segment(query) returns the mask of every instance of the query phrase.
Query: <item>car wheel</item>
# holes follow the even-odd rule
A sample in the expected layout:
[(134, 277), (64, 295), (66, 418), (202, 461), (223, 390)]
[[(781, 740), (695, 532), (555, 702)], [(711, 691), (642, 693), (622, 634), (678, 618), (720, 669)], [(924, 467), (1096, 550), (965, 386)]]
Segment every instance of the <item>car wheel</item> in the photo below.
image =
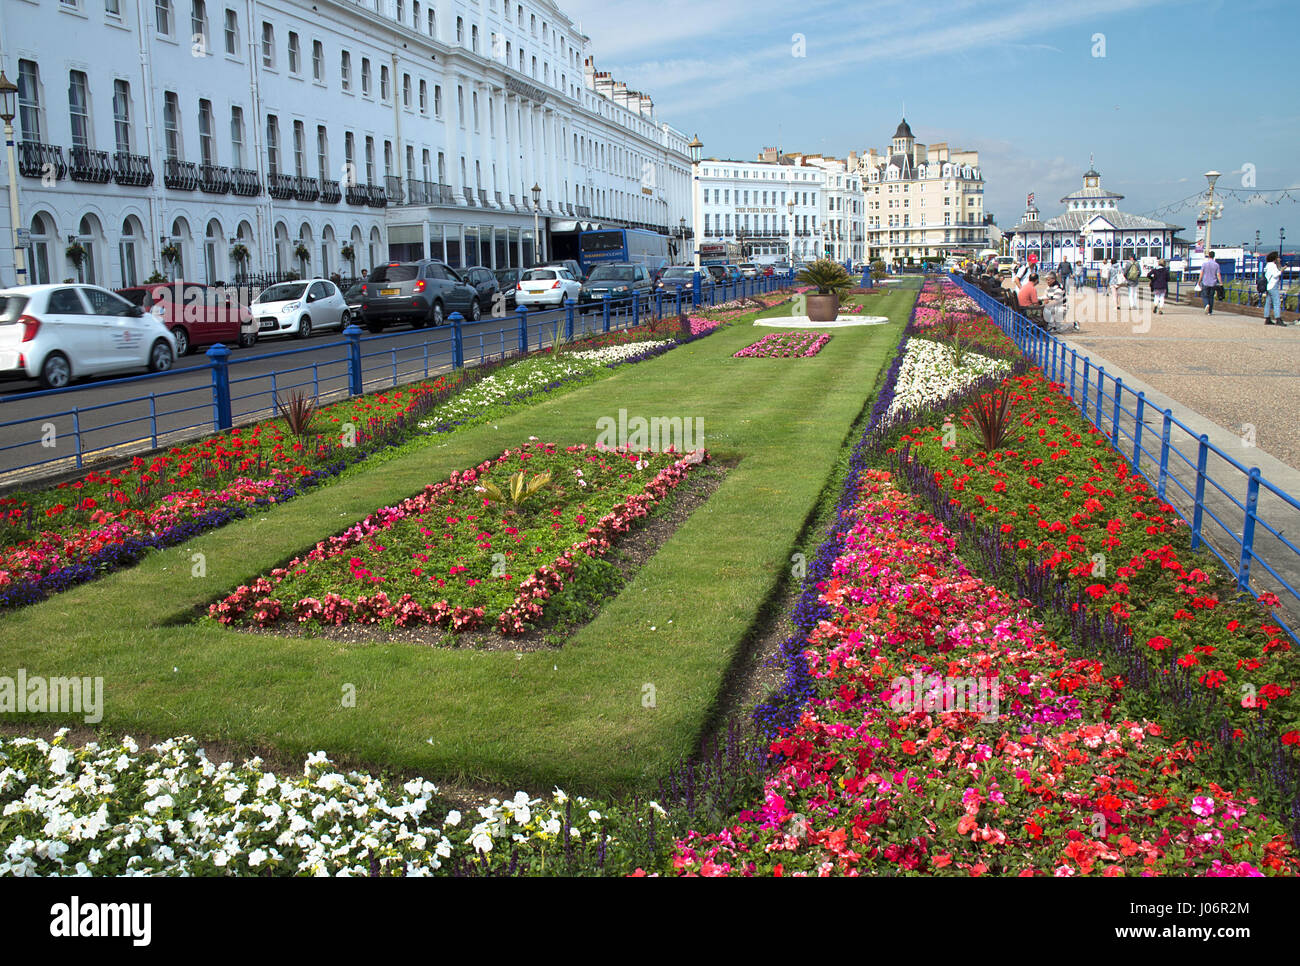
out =
[(476, 297), (471, 304), (471, 320), (476, 322), (480, 320), (482, 316), (482, 309), (479, 301)]
[(241, 348), (251, 348), (255, 346), (257, 341), (257, 333), (255, 332), (241, 332), (239, 338), (238, 343)]
[(312, 331), (311, 318), (304, 315), (300, 320), (297, 333), (297, 338), (302, 339), (306, 339), (310, 337)]
[(177, 357), (182, 357), (188, 354), (191, 348), (190, 340), (187, 332), (183, 326), (178, 326), (171, 330), (176, 344), (176, 353)]
[(435, 301), (432, 308), (430, 316), (430, 323), (435, 327), (439, 327), (445, 324), (444, 311), (443, 304), (439, 301)]
[(165, 342), (159, 338), (151, 347), (148, 367), (150, 372), (163, 372), (171, 369), (174, 359), (172, 348)]
[(54, 352), (47, 356), (42, 365), (39, 377), (40, 384), (46, 389), (58, 389), (66, 387), (71, 381), (71, 368), (68, 360), (62, 353)]

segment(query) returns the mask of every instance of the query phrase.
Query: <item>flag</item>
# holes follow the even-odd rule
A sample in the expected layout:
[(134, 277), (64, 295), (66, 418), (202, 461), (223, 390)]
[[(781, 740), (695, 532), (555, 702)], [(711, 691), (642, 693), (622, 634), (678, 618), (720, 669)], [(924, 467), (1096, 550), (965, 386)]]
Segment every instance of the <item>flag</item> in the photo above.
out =
[(1032, 192), (1030, 192), (1027, 197), (1027, 207), (1032, 206), (1034, 202), (1035, 194)]

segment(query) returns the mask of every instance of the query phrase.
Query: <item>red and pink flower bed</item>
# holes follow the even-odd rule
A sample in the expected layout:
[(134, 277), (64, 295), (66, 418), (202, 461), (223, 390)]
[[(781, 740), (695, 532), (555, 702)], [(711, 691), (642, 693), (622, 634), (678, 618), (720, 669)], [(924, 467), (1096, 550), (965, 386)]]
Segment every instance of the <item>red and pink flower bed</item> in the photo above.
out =
[[(1197, 742), (1171, 739), (1160, 724), (1124, 713), (1125, 679), (1108, 675), (1099, 659), (1070, 653), (1047, 634), (1028, 608), (977, 577), (955, 555), (956, 538), (878, 470), (865, 472), (841, 551), (818, 590), (830, 614), (808, 635), (804, 652), (814, 691), (796, 724), (779, 733), (769, 749), (777, 758), (760, 801), (720, 832), (678, 838), (672, 866), (684, 875), (859, 875), (890, 871), (927, 875), (1173, 875), (1248, 876), (1297, 874), (1297, 857), (1283, 826), (1245, 789), (1223, 787), (1198, 777), (1208, 749)], [(979, 691), (984, 703), (962, 699)]]
[[(382, 509), (210, 606), (208, 615), (222, 623), (266, 627), (281, 623), (433, 625), (455, 632), (492, 626), (503, 635), (520, 635), (542, 621), (548, 601), (582, 579), (585, 561), (603, 555), (708, 456), (702, 451), (691, 454), (616, 451), (530, 442), (431, 486), (412, 498)], [(535, 489), (530, 495), (511, 485), (516, 474)]]
[(817, 355), (831, 339), (830, 334), (812, 331), (793, 331), (772, 333), (735, 353), (734, 358), (805, 358)]

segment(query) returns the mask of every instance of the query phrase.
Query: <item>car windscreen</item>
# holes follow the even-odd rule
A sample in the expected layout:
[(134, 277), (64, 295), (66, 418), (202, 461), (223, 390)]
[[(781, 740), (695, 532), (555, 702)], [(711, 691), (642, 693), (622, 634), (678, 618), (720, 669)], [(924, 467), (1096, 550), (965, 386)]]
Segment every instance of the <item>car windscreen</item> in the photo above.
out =
[(547, 270), (540, 269), (526, 271), (523, 275), (521, 280), (526, 281), (530, 281), (553, 280), (557, 278), (557, 273), (553, 270)]
[(29, 300), (26, 295), (0, 295), (0, 324), (15, 322), (22, 314)]
[(404, 282), (416, 279), (418, 271), (417, 265), (400, 265), (381, 265), (373, 269), (369, 277), (370, 282)]
[(610, 266), (599, 266), (591, 274), (589, 281), (631, 281), (634, 277), (634, 271), (632, 267)]
[(683, 268), (669, 268), (664, 273), (664, 278), (688, 278), (692, 277), (694, 273), (693, 269)]
[(306, 283), (281, 283), (270, 287), (260, 293), (255, 302), (260, 303), (271, 303), (294, 300), (302, 297), (306, 289)]

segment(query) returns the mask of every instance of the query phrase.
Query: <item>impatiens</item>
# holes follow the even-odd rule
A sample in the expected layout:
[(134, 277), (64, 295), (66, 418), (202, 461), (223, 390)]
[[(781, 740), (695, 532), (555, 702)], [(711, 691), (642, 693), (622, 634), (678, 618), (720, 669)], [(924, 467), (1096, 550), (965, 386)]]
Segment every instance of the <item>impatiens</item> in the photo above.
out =
[(735, 358), (802, 358), (816, 356), (831, 339), (830, 333), (810, 331), (791, 331), (768, 334), (758, 341), (734, 353)]

